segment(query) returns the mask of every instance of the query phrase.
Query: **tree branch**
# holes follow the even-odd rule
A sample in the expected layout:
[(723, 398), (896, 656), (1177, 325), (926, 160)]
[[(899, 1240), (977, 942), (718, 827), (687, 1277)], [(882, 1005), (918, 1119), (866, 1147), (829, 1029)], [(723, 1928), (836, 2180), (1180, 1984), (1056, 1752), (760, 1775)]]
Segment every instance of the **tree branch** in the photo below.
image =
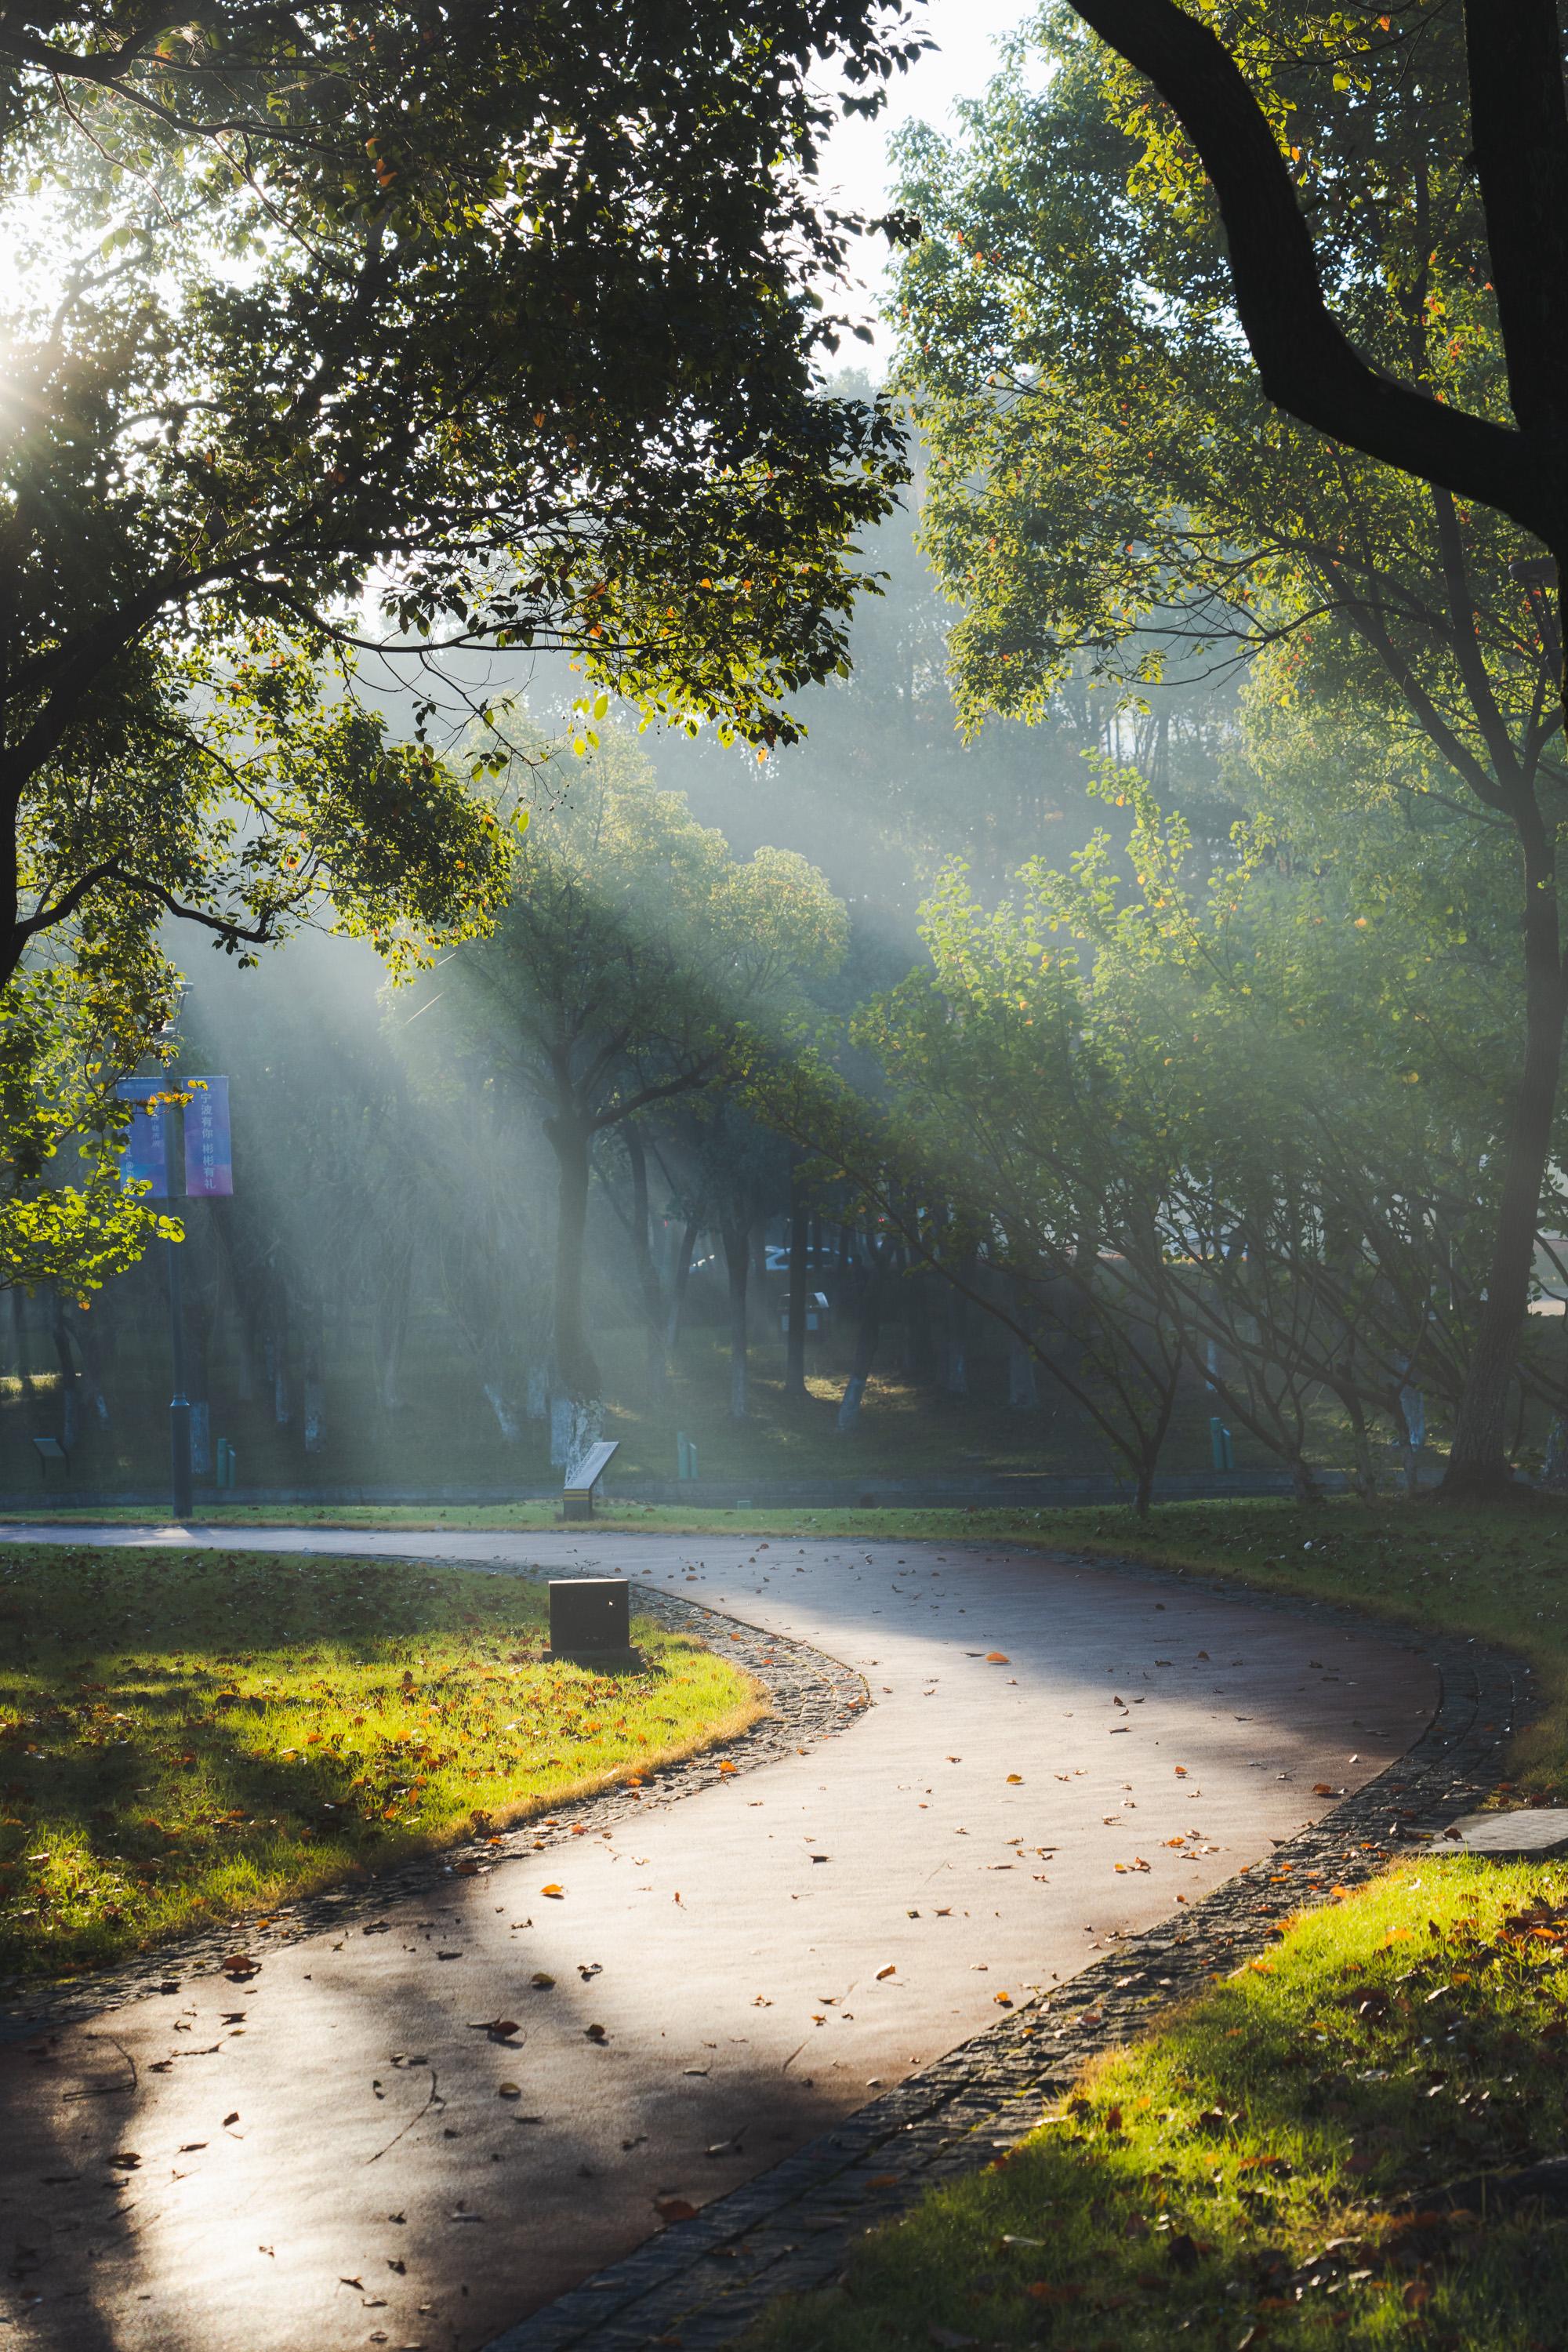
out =
[(1215, 191), (1226, 234), (1237, 313), (1267, 396), (1289, 414), (1385, 464), (1502, 511), (1550, 545), (1568, 544), (1568, 511), (1522, 436), (1442, 404), (1374, 369), (1355, 350), (1326, 306), (1311, 238), (1275, 134), (1234, 59), (1215, 35), (1173, 0), (1072, 0), (1077, 14), (1154, 85), (1187, 131)]

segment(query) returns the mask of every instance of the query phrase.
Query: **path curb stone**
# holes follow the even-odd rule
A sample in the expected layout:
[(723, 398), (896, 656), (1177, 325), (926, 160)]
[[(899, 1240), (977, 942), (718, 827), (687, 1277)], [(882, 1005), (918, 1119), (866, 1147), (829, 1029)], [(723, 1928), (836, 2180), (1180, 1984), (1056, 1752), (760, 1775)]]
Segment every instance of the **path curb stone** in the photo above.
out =
[[(1285, 1916), (1373, 1877), (1391, 1857), (1440, 1848), (1442, 1830), (1492, 1791), (1498, 1752), (1528, 1706), (1528, 1668), (1477, 1642), (1421, 1643), (1441, 1675), (1439, 1704), (1421, 1738), (1404, 1758), (1257, 1866), (1026, 2004), (750, 2181), (491, 2340), (485, 2352), (724, 2352), (778, 2296), (810, 2292), (834, 2281), (858, 2239), (906, 2210), (929, 2189), (976, 2168), (1024, 2137), (1091, 2058), (1129, 2040), (1167, 2008), (1265, 1947)], [(1342, 1611), (1257, 1596), (1260, 1607), (1289, 1607), (1364, 1630), (1365, 1621)], [(1190, 1579), (1233, 1599), (1237, 1587)]]

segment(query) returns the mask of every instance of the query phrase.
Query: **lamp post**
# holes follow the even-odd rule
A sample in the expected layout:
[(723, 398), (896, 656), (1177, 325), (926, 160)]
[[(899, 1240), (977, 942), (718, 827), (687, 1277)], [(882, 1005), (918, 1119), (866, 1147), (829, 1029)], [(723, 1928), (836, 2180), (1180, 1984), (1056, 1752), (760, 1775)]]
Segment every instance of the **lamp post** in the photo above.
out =
[(186, 1392), (185, 1356), (179, 1245), (171, 1238), (166, 1241), (173, 1386), (174, 1391), (169, 1405), (173, 1516), (176, 1521), (188, 1520), (193, 1511), (192, 1477), (191, 1407)]

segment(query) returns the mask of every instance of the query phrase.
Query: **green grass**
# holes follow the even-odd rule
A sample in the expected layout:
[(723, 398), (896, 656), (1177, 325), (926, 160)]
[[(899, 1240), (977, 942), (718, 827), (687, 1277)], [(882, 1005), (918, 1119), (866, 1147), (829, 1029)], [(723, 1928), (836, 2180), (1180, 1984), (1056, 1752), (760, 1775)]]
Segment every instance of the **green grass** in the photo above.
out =
[(1291, 1926), (1268, 1958), (1249, 1963), (1144, 2042), (1096, 2065), (1022, 2148), (924, 2200), (906, 2221), (864, 2242), (837, 2289), (779, 2307), (747, 2342), (757, 2352), (929, 2352), (929, 2347), (1041, 2345), (1076, 2352), (1229, 2352), (1256, 2345), (1463, 2347), (1471, 2352), (1540, 2352), (1568, 2341), (1568, 2230), (1435, 2210), (1432, 2189), (1563, 2147), (1568, 2073), (1568, 1872), (1426, 1859), (1391, 1873), (1369, 1891)]
[(538, 1580), (405, 1562), (213, 1551), (94, 1550), (49, 1546), (0, 1550), (0, 1974), (21, 1979), (103, 1963), (184, 1930), (239, 1916), (455, 1840), (482, 1835), (653, 1765), (734, 1736), (761, 1712), (759, 1687), (726, 1660), (643, 1619), (633, 1622), (641, 1670), (607, 1675), (545, 1659), (546, 1606)]

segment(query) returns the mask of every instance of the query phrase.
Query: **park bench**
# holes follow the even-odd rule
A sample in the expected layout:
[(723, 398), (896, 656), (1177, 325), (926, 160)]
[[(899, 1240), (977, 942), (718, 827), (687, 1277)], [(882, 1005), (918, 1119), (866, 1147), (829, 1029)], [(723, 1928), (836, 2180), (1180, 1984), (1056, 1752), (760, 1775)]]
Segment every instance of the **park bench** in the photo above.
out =
[(618, 1441), (603, 1441), (594, 1445), (567, 1474), (563, 1486), (563, 1517), (568, 1520), (592, 1518), (595, 1490), (618, 1449)]

